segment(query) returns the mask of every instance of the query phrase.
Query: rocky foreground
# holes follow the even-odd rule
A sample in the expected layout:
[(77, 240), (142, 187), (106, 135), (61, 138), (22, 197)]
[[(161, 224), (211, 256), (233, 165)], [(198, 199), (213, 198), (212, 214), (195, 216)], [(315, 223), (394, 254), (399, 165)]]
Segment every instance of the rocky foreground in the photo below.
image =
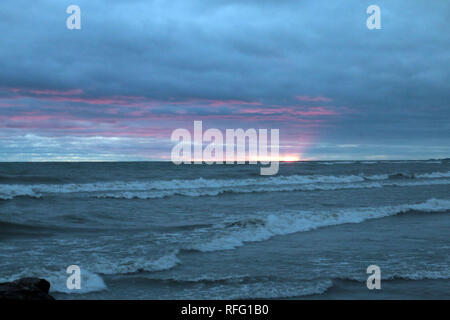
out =
[(50, 284), (47, 280), (36, 278), (23, 278), (10, 282), (4, 283), (0, 283), (0, 300), (54, 300), (54, 298), (49, 294)]

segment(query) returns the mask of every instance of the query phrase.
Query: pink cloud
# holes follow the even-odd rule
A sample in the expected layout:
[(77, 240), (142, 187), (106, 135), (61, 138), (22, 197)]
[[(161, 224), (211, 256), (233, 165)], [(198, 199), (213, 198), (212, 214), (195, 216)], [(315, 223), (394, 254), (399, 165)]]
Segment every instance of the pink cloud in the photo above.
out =
[(40, 95), (47, 95), (64, 96), (68, 96), (79, 95), (83, 93), (84, 92), (80, 89), (75, 89), (73, 90), (62, 91), (52, 90), (29, 90), (30, 93)]
[(232, 105), (250, 105), (259, 106), (263, 104), (259, 102), (251, 102), (239, 100), (207, 100), (211, 106), (215, 106)]
[(330, 98), (325, 97), (321, 96), (314, 97), (306, 96), (296, 96), (296, 99), (300, 101), (317, 102), (328, 102), (333, 100)]
[(122, 98), (117, 97), (105, 98), (90, 98), (74, 97), (53, 96), (49, 97), (38, 97), (38, 99), (43, 100), (48, 100), (56, 102), (63, 102), (84, 103), (96, 105), (104, 105), (108, 104), (117, 105), (129, 105), (131, 104), (129, 100)]
[(225, 100), (215, 99), (198, 99), (194, 98), (181, 100), (154, 100), (150, 98), (141, 96), (122, 96), (100, 97), (89, 97), (83, 96), (84, 93), (82, 89), (65, 90), (43, 90), (19, 88), (4, 88), (8, 91), (18, 95), (14, 97), (8, 97), (8, 99), (27, 98), (34, 98), (39, 100), (55, 102), (64, 102), (79, 103), (95, 105), (110, 105), (127, 106), (145, 108), (152, 107), (175, 106), (180, 105), (188, 107), (191, 106), (208, 106), (213, 107), (246, 105), (249, 106), (261, 106), (263, 103), (256, 101), (248, 101), (232, 99)]
[[(36, 111), (29, 112), (19, 109), (14, 111), (14, 115), (0, 116), (0, 128), (15, 128), (30, 132), (37, 131), (59, 134), (90, 136), (112, 136), (154, 137), (169, 138), (172, 130), (179, 127), (190, 127), (194, 120), (205, 120), (205, 126), (232, 127), (273, 127), (284, 128), (285, 132), (292, 130), (301, 130), (307, 132), (317, 132), (317, 128), (329, 126), (332, 119), (343, 111), (335, 106), (314, 106), (314, 102), (306, 105), (290, 105), (286, 106), (266, 105), (258, 101), (247, 101), (235, 99), (205, 99), (155, 100), (146, 97), (136, 96), (87, 97), (81, 89), (61, 91), (57, 90), (34, 90), (14, 88), (8, 90), (14, 93), (9, 97), (0, 99), (5, 101), (0, 106), (9, 106), (7, 99), (27, 98), (36, 100), (29, 107)], [(332, 100), (324, 97), (304, 97), (296, 97), (300, 101), (322, 102)], [(91, 105), (106, 105), (100, 109)], [(70, 101), (73, 105), (63, 103)]]
[(31, 97), (40, 100), (58, 102), (65, 102), (82, 103), (98, 105), (103, 104), (123, 105), (124, 106), (136, 104), (139, 101), (145, 101), (145, 97), (127, 96), (99, 97), (98, 98), (82, 97), (81, 95), (84, 93), (82, 89), (65, 90), (42, 90), (18, 88), (6, 88), (7, 91), (17, 94), (19, 96), (13, 97), (8, 97), (8, 99), (17, 98), (26, 98)]
[(322, 107), (307, 107), (306, 110), (296, 110), (296, 106), (284, 107), (280, 107), (282, 106), (274, 108), (255, 108), (245, 109), (239, 110), (239, 113), (248, 114), (262, 114), (266, 115), (279, 114), (286, 114), (302, 116), (322, 116), (335, 115), (339, 114), (336, 111)]
[(17, 121), (39, 121), (51, 119), (56, 117), (49, 115), (21, 115), (19, 116), (13, 116), (9, 117), (10, 120)]
[(251, 105), (258, 106), (263, 104), (261, 102), (253, 101), (236, 100), (232, 99), (227, 100), (209, 99), (187, 99), (185, 100), (181, 100), (169, 101), (165, 102), (165, 104), (170, 105), (204, 105), (216, 107), (223, 106), (249, 105)]
[(34, 89), (14, 88), (6, 88), (7, 91), (15, 93), (29, 94), (42, 95), (47, 95), (66, 96), (79, 95), (83, 93), (83, 90), (79, 89), (67, 90), (38, 90)]
[(0, 103), (0, 107), (21, 107), (25, 105), (23, 104), (18, 104), (4, 103)]

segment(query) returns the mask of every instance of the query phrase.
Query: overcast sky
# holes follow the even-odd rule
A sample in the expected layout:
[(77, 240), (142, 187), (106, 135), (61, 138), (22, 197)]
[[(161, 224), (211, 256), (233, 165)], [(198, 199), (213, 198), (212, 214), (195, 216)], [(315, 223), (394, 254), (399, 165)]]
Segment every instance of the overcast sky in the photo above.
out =
[[(168, 0), (164, 1), (134, 0), (38, 0), (1, 1), (0, 10), (0, 161), (76, 160), (144, 160), (169, 159), (172, 146), (170, 135), (175, 128), (193, 129), (193, 120), (202, 120), (204, 128), (280, 128), (281, 154), (294, 154), (306, 159), (421, 159), (450, 157), (450, 2), (417, 0), (332, 0)], [(81, 9), (81, 30), (68, 30), (66, 7), (76, 3)], [(366, 8), (374, 3), (381, 8), (381, 30), (368, 30)]]

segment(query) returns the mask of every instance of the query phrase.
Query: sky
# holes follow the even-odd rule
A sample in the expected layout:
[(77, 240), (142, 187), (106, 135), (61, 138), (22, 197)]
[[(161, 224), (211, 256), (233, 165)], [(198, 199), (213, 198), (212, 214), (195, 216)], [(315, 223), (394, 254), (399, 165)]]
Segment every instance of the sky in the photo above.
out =
[[(280, 154), (306, 160), (341, 160), (425, 159), (450, 157), (450, 2), (415, 0), (332, 0), (144, 0), (38, 0), (1, 1), (0, 8), (0, 161), (128, 161), (169, 160), (172, 147), (171, 134), (177, 128), (193, 129), (193, 120), (202, 120), (204, 128), (233, 129), (280, 129)], [(67, 7), (74, 4), (81, 8), (81, 30), (70, 30), (66, 28)], [(381, 30), (369, 30), (366, 25), (368, 5), (377, 4), (381, 10)]]

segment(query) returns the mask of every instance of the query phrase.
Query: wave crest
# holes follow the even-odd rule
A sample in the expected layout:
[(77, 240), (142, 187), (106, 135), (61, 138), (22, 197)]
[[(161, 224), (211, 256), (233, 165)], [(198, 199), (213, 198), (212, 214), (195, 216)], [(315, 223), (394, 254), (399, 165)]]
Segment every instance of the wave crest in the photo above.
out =
[(442, 178), (450, 178), (450, 172), (434, 172), (432, 173), (418, 174), (398, 173), (394, 174), (362, 175), (327, 176), (321, 175), (302, 175), (280, 176), (264, 178), (228, 179), (206, 179), (202, 178), (187, 180), (136, 181), (130, 182), (119, 181), (77, 184), (47, 184), (25, 185), (10, 185), (0, 184), (0, 199), (10, 200), (16, 197), (23, 196), (38, 198), (45, 194), (66, 194), (75, 193), (86, 194), (90, 197), (126, 199), (158, 199), (178, 195), (194, 197), (205, 196), (216, 196), (227, 193), (310, 191), (321, 190), (327, 191), (332, 190), (363, 188), (381, 188), (385, 186), (413, 186), (417, 185), (450, 184), (450, 180)]
[(253, 242), (264, 241), (278, 235), (282, 235), (313, 230), (322, 227), (345, 224), (346, 223), (360, 223), (367, 220), (385, 217), (413, 211), (428, 212), (444, 212), (450, 210), (450, 200), (431, 199), (423, 203), (392, 206), (388, 206), (366, 209), (357, 208), (351, 209), (341, 209), (325, 212), (314, 212), (310, 211), (296, 212), (291, 211), (275, 214), (269, 214), (264, 217), (259, 217), (260, 221), (254, 222), (256, 220), (242, 220), (227, 224), (225, 230), (218, 237), (205, 241), (193, 244), (189, 249), (205, 252), (236, 249), (234, 248), (242, 246), (247, 242)]

